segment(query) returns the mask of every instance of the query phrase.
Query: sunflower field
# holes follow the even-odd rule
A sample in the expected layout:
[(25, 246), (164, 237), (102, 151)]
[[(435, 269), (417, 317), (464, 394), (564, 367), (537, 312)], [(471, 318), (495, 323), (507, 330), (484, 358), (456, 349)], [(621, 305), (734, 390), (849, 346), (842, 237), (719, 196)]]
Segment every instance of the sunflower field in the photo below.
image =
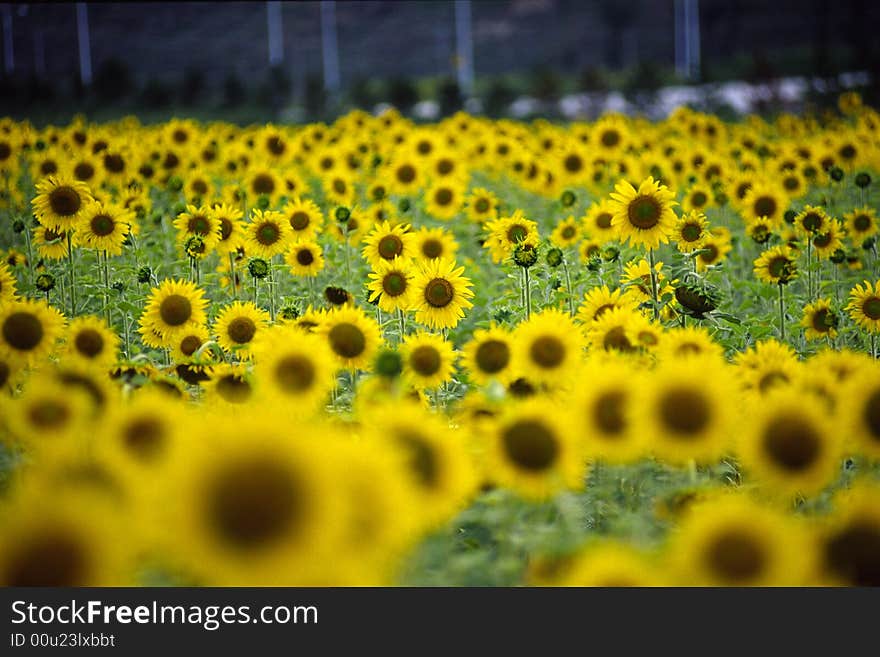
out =
[(240, 126), (180, 119), (145, 126), (132, 117), (97, 126), (80, 117), (64, 127), (0, 119), (0, 585), (361, 585), (472, 586), (880, 585), (880, 269), (877, 248), (880, 159), (880, 114), (849, 92), (833, 114), (746, 118), (734, 123), (681, 107), (661, 122), (610, 114), (590, 123), (515, 122), (459, 113), (435, 124), (417, 124), (391, 109), (378, 116), (354, 110), (329, 124)]

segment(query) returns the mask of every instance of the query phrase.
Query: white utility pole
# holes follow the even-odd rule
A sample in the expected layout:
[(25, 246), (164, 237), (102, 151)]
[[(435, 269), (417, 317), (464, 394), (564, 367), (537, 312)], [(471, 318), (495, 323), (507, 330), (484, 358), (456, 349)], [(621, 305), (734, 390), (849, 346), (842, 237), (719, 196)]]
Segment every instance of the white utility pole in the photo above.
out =
[(458, 86), (465, 98), (473, 96), (474, 76), (472, 30), (472, 10), (470, 0), (454, 0), (455, 22), (456, 66)]
[(322, 0), (320, 6), (322, 53), (324, 86), (326, 91), (331, 94), (336, 94), (340, 88), (340, 77), (337, 38), (335, 12), (335, 2), (331, 0)]
[(84, 86), (90, 86), (92, 81), (92, 74), (91, 61), (87, 3), (80, 2), (76, 4), (77, 27), (79, 50), (79, 58), (81, 81)]
[(275, 1), (266, 1), (267, 15), (268, 51), (268, 60), (270, 66), (276, 66), (281, 64), (284, 58), (283, 47), (283, 28), (281, 8), (281, 2)]

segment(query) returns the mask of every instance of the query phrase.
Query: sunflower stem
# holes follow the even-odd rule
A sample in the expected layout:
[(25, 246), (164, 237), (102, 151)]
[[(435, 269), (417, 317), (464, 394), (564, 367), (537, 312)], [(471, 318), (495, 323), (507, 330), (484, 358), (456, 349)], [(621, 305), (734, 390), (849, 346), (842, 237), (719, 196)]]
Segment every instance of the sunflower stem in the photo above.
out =
[(652, 291), (653, 307), (653, 315), (655, 320), (659, 320), (659, 310), (658, 299), (657, 280), (655, 266), (654, 250), (649, 248), (648, 252)]
[(402, 342), (406, 334), (405, 317), (404, 313), (402, 309), (398, 308), (397, 311), (399, 324), (400, 334), (400, 338)]
[(104, 312), (107, 325), (112, 328), (109, 303), (110, 299), (109, 269), (107, 252), (106, 250), (101, 253), (99, 251), (99, 260), (101, 261), (103, 273), (104, 291)]
[(779, 308), (780, 330), (780, 339), (783, 343), (785, 340), (785, 331), (784, 308), (784, 287), (782, 283), (778, 283), (779, 295)]
[(255, 276), (253, 279), (254, 284), (253, 285), (253, 302), (255, 306), (257, 305), (258, 293), (258, 280)]
[(523, 279), (524, 292), (525, 303), (526, 319), (529, 319), (531, 314), (530, 278), (529, 268), (524, 266), (523, 270), (524, 274)]
[(807, 239), (807, 263), (808, 285), (808, 301), (810, 304), (813, 300), (812, 271), (812, 240), (811, 235), (808, 234)]
[(29, 284), (32, 288), (34, 285), (34, 264), (30, 231), (29, 227), (26, 226), (24, 232), (26, 244), (28, 263), (28, 267), (27, 267), (29, 278)]
[(569, 315), (574, 316), (574, 307), (573, 303), (574, 293), (572, 287), (570, 275), (565, 256), (563, 254), (562, 263), (563, 269), (566, 281), (566, 286), (568, 294)]
[(229, 263), (230, 278), (233, 295), (233, 301), (237, 301), (237, 283), (235, 269), (235, 259), (233, 253), (229, 251), (228, 255)]
[(350, 255), (350, 251), (348, 238), (347, 234), (344, 241), (344, 251), (346, 271), (346, 289), (351, 289), (351, 272)]
[(876, 351), (876, 336), (872, 331), (870, 341), (870, 353), (871, 357), (875, 359), (877, 358)]
[(274, 276), (274, 269), (273, 262), (274, 258), (270, 258), (269, 263), (269, 274), (268, 281), (270, 289), (270, 317), (272, 322), (274, 323), (276, 315), (276, 288)]
[(73, 318), (76, 314), (76, 286), (75, 263), (72, 245), (72, 237), (73, 231), (67, 231), (66, 236), (68, 255), (68, 259), (70, 283), (71, 315)]
[(698, 477), (698, 473), (696, 463), (694, 459), (689, 459), (688, 463), (689, 481), (692, 486), (696, 484)]

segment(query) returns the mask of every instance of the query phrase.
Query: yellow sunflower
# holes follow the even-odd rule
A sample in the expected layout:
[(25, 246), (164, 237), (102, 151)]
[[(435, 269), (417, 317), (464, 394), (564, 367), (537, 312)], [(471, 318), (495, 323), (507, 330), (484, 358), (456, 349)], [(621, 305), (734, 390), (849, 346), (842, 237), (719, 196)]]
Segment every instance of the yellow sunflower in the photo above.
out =
[(643, 246), (649, 249), (656, 249), (660, 244), (668, 242), (676, 221), (676, 216), (672, 208), (676, 204), (672, 192), (666, 187), (656, 182), (649, 176), (637, 189), (625, 180), (620, 180), (615, 187), (615, 192), (611, 194), (612, 225), (616, 228), (622, 240), (627, 240), (634, 246)]
[(65, 322), (64, 317), (53, 307), (41, 300), (17, 299), (0, 304), (0, 356), (17, 365), (36, 365), (45, 359), (53, 350), (56, 342), (62, 334)]
[(272, 211), (253, 210), (250, 222), (246, 225), (245, 248), (249, 255), (270, 259), (276, 255), (283, 253), (288, 249), (293, 237), (289, 222), (285, 218), (280, 212)]
[(116, 362), (119, 343), (119, 338), (115, 331), (111, 330), (103, 320), (95, 316), (88, 315), (75, 318), (69, 325), (66, 331), (66, 347), (67, 357), (79, 360), (108, 369)]
[(613, 202), (609, 199), (604, 199), (590, 206), (590, 207), (582, 220), (585, 232), (599, 241), (604, 243), (617, 238), (618, 234), (617, 228), (612, 224), (614, 209)]
[(16, 287), (17, 281), (9, 266), (4, 262), (0, 262), (0, 305), (6, 302), (13, 301), (17, 296), (17, 292)]
[(381, 263), (391, 261), (396, 258), (407, 259), (414, 255), (412, 239), (408, 224), (398, 224), (393, 226), (386, 222), (374, 226), (364, 240), (364, 246), (362, 253), (366, 261), (375, 269)]
[(35, 246), (40, 257), (52, 260), (60, 260), (68, 257), (68, 248), (64, 233), (58, 231), (51, 227), (41, 225), (33, 228), (33, 245)]
[(177, 243), (182, 246), (192, 237), (196, 236), (202, 239), (204, 247), (203, 252), (207, 254), (217, 247), (221, 240), (221, 219), (215, 215), (208, 206), (200, 206), (186, 205), (186, 211), (179, 214), (173, 224), (177, 231)]
[(316, 331), (323, 336), (333, 353), (339, 368), (361, 369), (367, 371), (371, 369), (375, 354), (382, 341), (381, 332), (374, 318), (369, 317), (359, 308), (348, 306), (339, 306), (328, 312), (323, 318)]
[(762, 217), (767, 217), (772, 223), (774, 227), (781, 227), (783, 216), (789, 205), (789, 198), (777, 185), (758, 179), (753, 179), (741, 202), (743, 217), (748, 223)]
[(266, 328), (269, 322), (269, 315), (251, 302), (236, 301), (221, 310), (214, 323), (213, 330), (219, 345), (228, 353), (243, 359), (251, 358), (253, 340)]
[(619, 288), (612, 291), (605, 285), (591, 288), (585, 295), (575, 317), (587, 326), (597, 319), (606, 311), (618, 308), (622, 308), (635, 311), (640, 301), (627, 289)]
[(696, 211), (692, 211), (683, 215), (676, 223), (673, 234), (673, 241), (675, 241), (677, 249), (683, 253), (691, 253), (702, 248), (705, 241), (709, 234), (709, 225), (705, 215), (701, 212)]
[(412, 233), (412, 250), (415, 258), (424, 262), (441, 258), (454, 258), (458, 248), (458, 244), (452, 234), (442, 228), (432, 228), (422, 227)]
[(550, 236), (550, 241), (557, 246), (564, 248), (572, 245), (579, 241), (581, 237), (581, 230), (579, 222), (573, 216), (569, 216), (557, 224)]
[(218, 225), (219, 240), (216, 245), (217, 252), (221, 254), (233, 254), (244, 244), (244, 230), (242, 222), (243, 213), (233, 205), (221, 203), (212, 205), (208, 213), (211, 219)]
[(454, 328), (464, 316), (464, 311), (474, 305), (468, 300), (474, 296), (470, 279), (463, 277), (464, 267), (457, 267), (455, 261), (449, 257), (430, 261), (422, 264), (413, 281), (414, 294), (413, 298), (417, 321), (431, 328)]
[(880, 381), (875, 364), (871, 361), (870, 365), (851, 377), (842, 390), (841, 395), (842, 404), (838, 414), (838, 420), (845, 423), (858, 451), (872, 458), (880, 458)]
[(846, 232), (855, 245), (860, 245), (868, 238), (876, 234), (880, 229), (875, 209), (867, 206), (863, 206), (855, 209), (851, 212), (843, 215), (845, 222)]
[(821, 523), (816, 533), (815, 541), (819, 555), (818, 566), (822, 585), (873, 587), (880, 586), (880, 489), (877, 485), (863, 482), (848, 490), (841, 490), (834, 496), (835, 513)]
[(42, 225), (50, 227), (60, 232), (68, 232), (75, 229), (89, 203), (93, 200), (90, 189), (86, 184), (75, 179), (61, 176), (50, 176), (36, 183), (36, 195), (32, 201), (34, 213)]
[(456, 358), (456, 354), (451, 344), (441, 336), (421, 331), (405, 337), (400, 347), (400, 351), (403, 361), (403, 375), (419, 388), (434, 388), (451, 379), (453, 374)]
[(469, 342), (464, 346), (462, 356), (464, 369), (468, 371), (470, 379), (479, 385), (486, 385), (493, 381), (497, 381), (502, 384), (508, 383), (513, 374), (513, 345), (511, 332), (493, 323), (488, 329), (478, 329), (474, 331)]
[(569, 315), (553, 308), (549, 308), (531, 317), (516, 328), (513, 339), (515, 352), (514, 358), (519, 372), (532, 381), (557, 387), (570, 385), (574, 375), (581, 365), (583, 353), (583, 336)]
[(291, 272), (294, 276), (307, 277), (316, 277), (320, 271), (324, 270), (325, 262), (321, 246), (316, 241), (310, 240), (297, 240), (290, 248), (285, 255), (285, 262), (289, 265)]
[(512, 216), (497, 218), (484, 225), (488, 235), (483, 247), (489, 250), (493, 262), (498, 263), (504, 262), (513, 252), (517, 245), (524, 242), (536, 242), (539, 238), (537, 223), (526, 218), (520, 210), (515, 210)]
[(152, 347), (170, 347), (178, 335), (204, 324), (206, 320), (205, 310), (208, 303), (203, 291), (194, 284), (183, 280), (165, 279), (157, 288), (153, 288), (140, 319), (140, 333), (145, 344)]
[(788, 246), (777, 246), (766, 250), (754, 261), (753, 272), (758, 279), (771, 284), (786, 284), (798, 276), (797, 265), (797, 260), (794, 252)]
[(816, 301), (805, 306), (801, 325), (805, 330), (805, 337), (809, 340), (817, 340), (825, 338), (832, 339), (836, 337), (839, 318), (832, 308), (832, 305), (829, 299), (823, 298)]
[(368, 274), (370, 280), (367, 287), (370, 292), (369, 301), (376, 302), (381, 310), (391, 313), (396, 311), (407, 312), (411, 310), (413, 306), (414, 287), (413, 282), (415, 273), (409, 261), (398, 258), (390, 261), (380, 261), (377, 267)]
[(114, 256), (121, 255), (123, 243), (128, 235), (135, 220), (134, 212), (112, 204), (106, 204), (95, 201), (91, 203), (84, 209), (81, 220), (77, 226), (75, 237), (76, 244), (101, 251)]
[(854, 322), (863, 329), (871, 333), (880, 333), (880, 279), (872, 285), (869, 281), (865, 280), (862, 284), (857, 285), (850, 291), (848, 304), (845, 308)]
[(313, 200), (295, 197), (288, 201), (281, 212), (287, 219), (296, 238), (307, 241), (315, 238), (323, 229), (324, 218), (320, 208)]
[(466, 200), (467, 215), (470, 220), (481, 224), (493, 219), (497, 218), (499, 203), (499, 199), (491, 192), (482, 187), (478, 187), (471, 190)]

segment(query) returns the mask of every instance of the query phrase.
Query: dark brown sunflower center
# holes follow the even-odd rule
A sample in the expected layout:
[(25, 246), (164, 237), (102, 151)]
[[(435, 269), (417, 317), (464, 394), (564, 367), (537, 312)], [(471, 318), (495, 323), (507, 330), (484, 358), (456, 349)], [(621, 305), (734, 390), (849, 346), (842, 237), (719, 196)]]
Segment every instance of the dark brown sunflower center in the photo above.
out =
[(270, 246), (276, 243), (280, 239), (281, 235), (278, 226), (273, 223), (264, 223), (259, 226), (256, 232), (258, 242), (264, 246)]
[(381, 238), (378, 244), (378, 249), (379, 254), (383, 259), (390, 260), (401, 255), (403, 251), (404, 245), (399, 236), (393, 234), (389, 234)]
[(180, 159), (176, 154), (172, 152), (168, 152), (165, 156), (162, 162), (163, 169), (170, 170), (175, 169), (180, 163)]
[(830, 571), (850, 585), (880, 587), (880, 526), (868, 518), (856, 518), (833, 534), (824, 545), (823, 556), (825, 564)]
[(266, 145), (269, 151), (274, 155), (279, 156), (283, 154), (286, 149), (286, 145), (284, 141), (277, 136), (270, 136), (266, 141)]
[(767, 566), (767, 557), (762, 546), (749, 535), (735, 529), (729, 529), (714, 537), (706, 547), (706, 562), (712, 572), (718, 577), (725, 581), (732, 582), (747, 582), (752, 581), (761, 576)]
[(422, 244), (422, 253), (426, 258), (431, 259), (439, 258), (443, 253), (443, 245), (439, 240), (433, 239), (427, 239)]
[(857, 149), (851, 144), (847, 144), (842, 147), (838, 151), (841, 157), (847, 160), (853, 159), (857, 153)]
[(565, 239), (572, 239), (576, 234), (576, 228), (570, 225), (566, 225), (561, 232), (562, 237)]
[(694, 207), (699, 208), (704, 207), (708, 200), (707, 196), (703, 191), (699, 191), (694, 193), (691, 197), (691, 203)]
[(74, 169), (74, 177), (82, 181), (87, 181), (92, 179), (95, 174), (95, 169), (89, 162), (79, 162)]
[(75, 347), (78, 352), (86, 357), (93, 358), (102, 353), (104, 346), (104, 340), (100, 332), (94, 329), (87, 328), (79, 331), (74, 340)]
[(64, 426), (72, 416), (69, 407), (59, 401), (50, 399), (41, 399), (29, 409), (28, 416), (33, 425), (41, 429), (58, 429)]
[(582, 170), (583, 166), (583, 160), (579, 155), (575, 154), (570, 154), (565, 158), (564, 163), (565, 168), (567, 172), (572, 173), (576, 173)]
[(208, 218), (202, 215), (195, 215), (189, 218), (187, 225), (188, 232), (205, 236), (209, 234), (211, 226), (211, 224)]
[(596, 397), (593, 406), (593, 416), (595, 423), (605, 436), (617, 438), (626, 429), (625, 408), (627, 396), (624, 390), (609, 390)]
[(280, 540), (285, 536), (297, 530), (304, 517), (302, 494), (302, 485), (295, 472), (267, 456), (255, 456), (231, 463), (210, 482), (205, 499), (206, 518), (211, 528), (219, 538), (233, 548), (244, 551), (257, 550)]
[(69, 186), (60, 186), (49, 193), (49, 204), (54, 214), (63, 217), (69, 217), (75, 215), (80, 209), (82, 205), (82, 200), (78, 192), (73, 188)]
[(281, 389), (286, 392), (297, 393), (310, 389), (316, 378), (316, 371), (313, 362), (304, 356), (296, 355), (289, 355), (279, 360), (274, 369), (275, 380)]
[(271, 195), (275, 190), (275, 181), (269, 174), (257, 174), (252, 181), (252, 189), (254, 193), (259, 195), (262, 194)]
[(482, 214), (488, 212), (490, 208), (490, 201), (482, 196), (475, 202), (474, 207), (477, 212)]
[(106, 214), (98, 214), (91, 219), (90, 223), (90, 227), (93, 234), (99, 237), (105, 237), (112, 234), (115, 228), (115, 222), (112, 217)]
[(780, 278), (784, 276), (789, 267), (790, 262), (788, 258), (783, 256), (772, 258), (767, 266), (768, 273), (774, 278)]
[(297, 231), (305, 230), (310, 225), (310, 218), (309, 214), (303, 211), (296, 211), (290, 216), (289, 221), (292, 228)]
[(151, 460), (157, 457), (161, 451), (166, 437), (165, 425), (158, 418), (146, 416), (133, 418), (124, 428), (122, 437), (126, 448), (137, 458), (144, 461)]
[(248, 317), (237, 317), (230, 322), (227, 329), (227, 334), (232, 341), (238, 344), (245, 344), (250, 342), (256, 333), (257, 327), (253, 320)]
[(510, 361), (510, 347), (506, 342), (499, 340), (491, 339), (483, 342), (476, 348), (475, 361), (480, 370), (488, 374), (495, 374), (505, 369), (508, 365)]
[(431, 376), (437, 373), (440, 369), (442, 363), (440, 355), (436, 348), (427, 345), (423, 345), (414, 349), (410, 355), (409, 362), (410, 367), (419, 374), (423, 376)]
[(4, 341), (14, 349), (21, 351), (30, 351), (40, 344), (44, 335), (44, 328), (38, 317), (29, 312), (19, 311), (9, 315), (4, 322), (2, 329)]
[(208, 191), (208, 186), (206, 182), (200, 179), (196, 179), (191, 185), (192, 190), (196, 192), (197, 195), (202, 196), (206, 195)]
[(11, 369), (8, 363), (4, 361), (0, 361), (0, 387), (5, 386), (9, 379), (11, 373)]
[(681, 235), (684, 241), (689, 242), (694, 242), (699, 240), (702, 235), (702, 230), (700, 226), (696, 224), (686, 224), (681, 231)]
[(363, 332), (354, 324), (343, 322), (332, 327), (328, 334), (331, 347), (336, 354), (344, 358), (355, 358), (361, 354), (366, 349), (366, 338)]
[(398, 168), (396, 172), (396, 176), (399, 182), (406, 184), (412, 183), (415, 180), (416, 172), (413, 166), (407, 164)]
[(598, 228), (605, 229), (609, 229), (612, 224), (612, 214), (605, 212), (599, 214), (596, 218), (596, 224)]
[(616, 146), (620, 141), (621, 137), (618, 131), (614, 130), (607, 130), (602, 133), (600, 139), (601, 143), (608, 148), (612, 148)]
[(862, 309), (865, 316), (872, 320), (880, 320), (880, 298), (876, 297), (870, 297), (863, 302)]
[(302, 266), (307, 267), (314, 263), (315, 259), (313, 254), (310, 249), (304, 248), (297, 251), (296, 256), (297, 263)]
[(509, 228), (507, 232), (507, 236), (509, 241), (513, 243), (517, 243), (525, 240), (528, 235), (528, 230), (525, 226), (519, 225), (514, 225)]
[(447, 188), (440, 188), (435, 192), (434, 196), (434, 200), (438, 205), (443, 206), (448, 206), (452, 201), (454, 196), (451, 190)]
[(226, 241), (231, 237), (234, 227), (232, 222), (229, 218), (221, 217), (219, 221), (220, 221), (220, 233), (221, 241)]
[(677, 387), (669, 390), (659, 397), (659, 415), (664, 425), (676, 434), (676, 437), (693, 438), (705, 430), (710, 421), (711, 415), (710, 406), (705, 397), (700, 391), (690, 387)]
[(46, 160), (41, 163), (40, 167), (40, 171), (43, 176), (47, 176), (56, 173), (58, 169), (58, 166), (56, 162), (52, 160)]
[(125, 167), (125, 161), (119, 154), (108, 154), (104, 156), (103, 161), (105, 168), (108, 171), (112, 173), (119, 173), (123, 171)]
[(822, 333), (827, 332), (834, 326), (828, 321), (830, 320), (829, 316), (830, 310), (823, 308), (814, 313), (811, 321), (814, 330)]
[(56, 231), (50, 228), (45, 228), (43, 234), (44, 241), (50, 243), (59, 240), (63, 237), (63, 233), (56, 232)]
[(5, 570), (2, 575), (2, 584), (8, 586), (68, 587), (88, 584), (90, 566), (87, 546), (76, 536), (59, 528), (44, 527), (16, 542), (16, 547), (7, 559)]
[(219, 379), (216, 386), (217, 393), (227, 402), (235, 404), (241, 404), (247, 402), (252, 395), (253, 390), (251, 384), (241, 376), (234, 374), (228, 374)]
[(419, 483), (426, 488), (434, 488), (440, 481), (440, 464), (435, 448), (416, 431), (404, 429), (398, 431), (396, 438), (409, 457), (409, 465)]
[(5, 161), (11, 157), (12, 151), (11, 147), (8, 143), (4, 141), (0, 141), (0, 161)]
[(661, 208), (657, 200), (650, 196), (638, 196), (629, 203), (628, 208), (628, 217), (631, 224), (637, 228), (643, 230), (648, 230), (659, 224), (661, 213)]
[(557, 367), (562, 364), (566, 356), (566, 352), (565, 345), (556, 336), (544, 335), (535, 339), (530, 348), (530, 357), (533, 362), (540, 367), (546, 369), (552, 369)]
[(870, 229), (872, 224), (871, 217), (865, 214), (861, 214), (856, 216), (853, 220), (852, 224), (855, 230), (859, 232), (864, 232)]
[(387, 295), (393, 297), (399, 296), (405, 292), (407, 287), (407, 282), (405, 277), (402, 273), (394, 271), (387, 274), (383, 279), (382, 284), (383, 292)]
[(800, 186), (800, 180), (795, 176), (788, 176), (783, 179), (783, 184), (786, 190), (790, 192), (797, 190)]
[(172, 133), (172, 138), (176, 143), (181, 144), (185, 143), (188, 139), (189, 135), (185, 130), (181, 129), (175, 129)]
[(805, 230), (812, 233), (817, 231), (823, 226), (823, 218), (818, 213), (810, 212), (803, 216), (802, 225)]
[(765, 196), (761, 196), (756, 199), (753, 206), (754, 212), (757, 217), (774, 217), (777, 210), (777, 202), (773, 197)]
[(334, 191), (338, 194), (345, 194), (348, 188), (346, 181), (340, 178), (335, 178), (332, 184)]
[(559, 446), (557, 438), (550, 429), (538, 421), (525, 419), (515, 422), (504, 430), (502, 436), (502, 442), (505, 453), (510, 460), (516, 467), (530, 472), (537, 473), (550, 468), (555, 462), (559, 454)]
[(616, 326), (607, 331), (603, 339), (603, 347), (607, 350), (617, 350), (623, 352), (631, 352), (636, 350), (626, 335), (624, 327), (620, 326)]
[(875, 389), (868, 397), (864, 407), (863, 413), (864, 421), (874, 441), (880, 442), (880, 389)]
[(180, 343), (180, 349), (183, 354), (187, 356), (190, 356), (200, 348), (202, 344), (202, 340), (196, 335), (188, 335)]
[(454, 289), (452, 284), (447, 280), (443, 278), (435, 278), (430, 281), (425, 288), (424, 297), (427, 303), (433, 307), (438, 308), (442, 308), (448, 305), (453, 301), (454, 295)]
[(159, 310), (160, 317), (165, 324), (171, 326), (180, 326), (187, 322), (192, 316), (192, 307), (190, 301), (186, 297), (179, 294), (172, 294), (161, 302)]
[(810, 469), (820, 457), (822, 452), (822, 439), (816, 428), (805, 419), (794, 415), (785, 415), (773, 419), (764, 427), (762, 438), (762, 445), (765, 453), (777, 467), (794, 474)]

